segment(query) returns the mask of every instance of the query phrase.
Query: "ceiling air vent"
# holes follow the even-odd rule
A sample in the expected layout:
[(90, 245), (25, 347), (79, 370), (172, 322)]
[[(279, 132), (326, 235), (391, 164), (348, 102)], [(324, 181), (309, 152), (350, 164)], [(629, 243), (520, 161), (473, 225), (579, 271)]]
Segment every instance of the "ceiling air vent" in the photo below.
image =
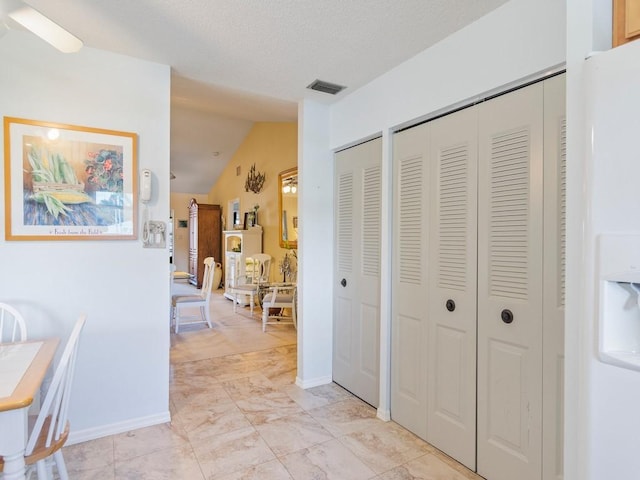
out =
[(308, 84), (307, 88), (325, 93), (332, 94), (330, 95), (335, 95), (347, 87), (320, 80), (317, 79), (309, 85)]

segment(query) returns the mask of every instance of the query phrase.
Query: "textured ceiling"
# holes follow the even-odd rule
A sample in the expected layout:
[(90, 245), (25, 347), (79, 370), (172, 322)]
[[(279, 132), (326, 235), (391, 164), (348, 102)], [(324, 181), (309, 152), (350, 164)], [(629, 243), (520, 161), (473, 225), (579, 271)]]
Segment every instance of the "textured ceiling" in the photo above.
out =
[[(82, 39), (87, 46), (172, 66), (171, 168), (177, 178), (171, 182), (172, 192), (207, 193), (254, 121), (296, 121), (298, 99), (309, 98), (328, 103), (335, 101), (506, 2), (501, 0), (102, 0), (27, 0), (31, 5)], [(305, 87), (317, 78), (346, 86), (346, 90), (335, 97), (309, 90)]]

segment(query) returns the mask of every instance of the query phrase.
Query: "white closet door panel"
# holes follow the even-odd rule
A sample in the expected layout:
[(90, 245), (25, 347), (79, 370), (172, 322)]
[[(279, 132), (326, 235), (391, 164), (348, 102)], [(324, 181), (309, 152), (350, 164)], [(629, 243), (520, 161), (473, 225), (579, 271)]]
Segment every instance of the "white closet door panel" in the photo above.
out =
[(354, 234), (359, 235), (354, 219), (357, 206), (355, 202), (356, 194), (356, 184), (355, 173), (349, 166), (349, 156), (348, 151), (336, 153), (336, 281), (344, 280), (344, 286), (335, 287), (334, 324), (333, 380), (344, 386), (352, 385), (355, 381), (355, 365), (359, 354), (356, 350), (357, 342), (353, 339), (359, 337), (358, 326), (355, 320), (354, 307), (354, 299), (359, 298), (359, 286), (355, 278), (354, 267)]
[(427, 439), (427, 301), (427, 266), (429, 211), (428, 203), (430, 167), (427, 157), (427, 146), (429, 134), (428, 123), (395, 134), (393, 138), (394, 196), (393, 207), (394, 235), (392, 321), (391, 382), (391, 413), (392, 419), (422, 438)]
[[(395, 421), (404, 425), (403, 420), (408, 410), (402, 406), (406, 403), (415, 408), (426, 407), (424, 396), (425, 383), (423, 379), (425, 371), (419, 368), (415, 368), (415, 361), (420, 359), (425, 349), (420, 338), (424, 335), (422, 322), (420, 318), (398, 314), (395, 319), (393, 344), (402, 344), (402, 351), (396, 351), (393, 360), (393, 376), (394, 400), (392, 404), (392, 416)], [(423, 421), (419, 423), (420, 430), (426, 427), (426, 414)], [(418, 434), (425, 439), (426, 433), (423, 429)], [(413, 431), (411, 424), (405, 426)]]
[(544, 250), (543, 351), (543, 480), (561, 480), (563, 476), (564, 369), (564, 320), (566, 252), (565, 248), (566, 220), (566, 125), (565, 102), (565, 74), (544, 81), (544, 88)]
[(360, 305), (360, 318), (361, 324), (359, 329), (361, 336), (359, 340), (361, 346), (360, 350), (359, 367), (359, 377), (361, 385), (358, 390), (364, 393), (358, 395), (372, 405), (377, 406), (379, 399), (379, 311), (378, 305), (369, 305), (362, 303)]
[(477, 469), (479, 474), (492, 480), (539, 480), (541, 475), (542, 395), (542, 200), (543, 176), (542, 153), (543, 84), (539, 83), (485, 102), (479, 106), (478, 263), (478, 447)]
[[(337, 362), (346, 366), (337, 370), (334, 366), (334, 380), (348, 382), (349, 367), (353, 362), (354, 353), (352, 349), (353, 343), (353, 326), (350, 320), (352, 316), (352, 299), (345, 297), (340, 297), (336, 299), (336, 321), (340, 320), (340, 335), (335, 337), (334, 346), (334, 364)], [(344, 372), (345, 376), (335, 374), (340, 374)]]
[(360, 287), (359, 312), (360, 326), (360, 357), (359, 361), (360, 369), (359, 375), (362, 380), (361, 396), (374, 406), (378, 406), (379, 396), (379, 365), (380, 273), (381, 223), (382, 180), (381, 173), (382, 140), (378, 139), (366, 143), (367, 153), (360, 171), (361, 177), (362, 206), (361, 233), (359, 248), (360, 252), (360, 273), (359, 277)]
[(428, 390), (428, 442), (475, 471), (476, 449), (476, 338), (477, 232), (477, 161), (478, 121), (477, 108), (471, 107), (431, 122), (429, 157), (433, 170), (430, 192), (432, 209), (430, 229), (428, 309), (428, 343), (429, 347)]
[(370, 404), (377, 406), (379, 398), (379, 295), (380, 273), (381, 149), (381, 139), (376, 139), (336, 154), (336, 213), (335, 238), (336, 256), (334, 294), (335, 301), (334, 318), (334, 343), (333, 376), (335, 381)]

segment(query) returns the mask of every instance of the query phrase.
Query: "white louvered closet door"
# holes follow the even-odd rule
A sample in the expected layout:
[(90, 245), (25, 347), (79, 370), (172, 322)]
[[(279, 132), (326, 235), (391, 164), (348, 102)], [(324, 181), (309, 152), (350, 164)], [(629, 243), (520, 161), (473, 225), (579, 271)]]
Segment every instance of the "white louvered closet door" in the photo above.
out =
[(542, 417), (542, 263), (543, 217), (542, 207), (543, 169), (543, 83), (538, 83), (489, 101), (479, 106), (478, 261), (478, 430), (477, 472), (490, 480), (537, 480), (541, 479)]
[(392, 299), (391, 396), (391, 418), (426, 441), (427, 437), (427, 372), (428, 368), (427, 351), (427, 298), (429, 201), (430, 164), (427, 158), (427, 149), (430, 124), (423, 124), (398, 133), (393, 136), (394, 196), (393, 206), (394, 236)]
[(333, 377), (334, 381), (372, 405), (377, 407), (379, 400), (380, 249), (381, 231), (381, 174), (382, 142), (379, 138), (337, 153), (335, 157), (336, 185), (336, 210), (335, 239), (336, 259), (334, 285), (334, 322)]
[(566, 239), (566, 128), (565, 99), (565, 75), (560, 75), (545, 81), (544, 86), (544, 152), (544, 291), (543, 310), (544, 314), (543, 335), (543, 480), (561, 480), (563, 476), (564, 368), (564, 326)]
[(427, 441), (474, 471), (476, 460), (476, 358), (477, 212), (477, 151), (478, 123), (477, 108), (470, 107), (431, 122), (429, 157), (434, 167), (431, 192), (432, 220), (430, 230), (428, 308), (428, 428)]

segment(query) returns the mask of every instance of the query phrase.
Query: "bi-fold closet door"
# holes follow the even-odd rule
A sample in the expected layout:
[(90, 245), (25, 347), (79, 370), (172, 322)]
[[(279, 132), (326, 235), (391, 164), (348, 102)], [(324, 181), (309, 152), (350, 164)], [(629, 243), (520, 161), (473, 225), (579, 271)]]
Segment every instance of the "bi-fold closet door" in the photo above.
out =
[[(490, 480), (541, 479), (544, 461), (545, 478), (561, 478), (562, 437), (557, 425), (562, 423), (562, 333), (561, 278), (563, 221), (561, 213), (563, 194), (561, 132), (564, 115), (564, 76), (540, 82), (394, 135), (394, 266), (392, 320), (392, 361), (391, 418)], [(543, 458), (543, 425), (547, 444)]]
[(430, 208), (429, 181), (431, 177), (432, 165), (428, 158), (427, 148), (430, 128), (428, 124), (423, 124), (393, 135), (393, 165), (394, 175), (393, 224), (392, 310), (391, 387), (391, 409), (392, 419), (410, 430), (423, 439), (427, 439), (427, 348), (427, 285), (429, 240), (427, 234), (430, 221)]
[(474, 108), (468, 108), (436, 120), (431, 124), (430, 155), (434, 168), (430, 190), (433, 199), (431, 207), (433, 221), (430, 225), (429, 269), (427, 299), (428, 330), (427, 349), (428, 353), (427, 402), (428, 441), (446, 452), (452, 452), (459, 461), (473, 469), (475, 465), (476, 393), (476, 329), (477, 251), (476, 245), (477, 227), (478, 111)]
[(566, 194), (566, 148), (565, 75), (559, 75), (495, 99), (480, 105), (478, 228), (478, 336), (477, 472), (490, 480), (532, 479), (558, 480), (563, 478), (564, 289)]
[(477, 109), (469, 108), (403, 131), (394, 135), (394, 247), (392, 334), (391, 418), (471, 468), (475, 470), (476, 376), (476, 295), (477, 115)]
[(477, 472), (492, 480), (541, 479), (542, 381), (542, 314), (543, 188), (543, 83), (540, 82), (479, 105), (479, 117), (478, 240), (478, 392)]
[(333, 358), (333, 377), (334, 381), (372, 405), (377, 406), (379, 401), (380, 327), (380, 287), (381, 187), (382, 140), (378, 138), (336, 153), (335, 158), (336, 200), (335, 223), (334, 307)]

